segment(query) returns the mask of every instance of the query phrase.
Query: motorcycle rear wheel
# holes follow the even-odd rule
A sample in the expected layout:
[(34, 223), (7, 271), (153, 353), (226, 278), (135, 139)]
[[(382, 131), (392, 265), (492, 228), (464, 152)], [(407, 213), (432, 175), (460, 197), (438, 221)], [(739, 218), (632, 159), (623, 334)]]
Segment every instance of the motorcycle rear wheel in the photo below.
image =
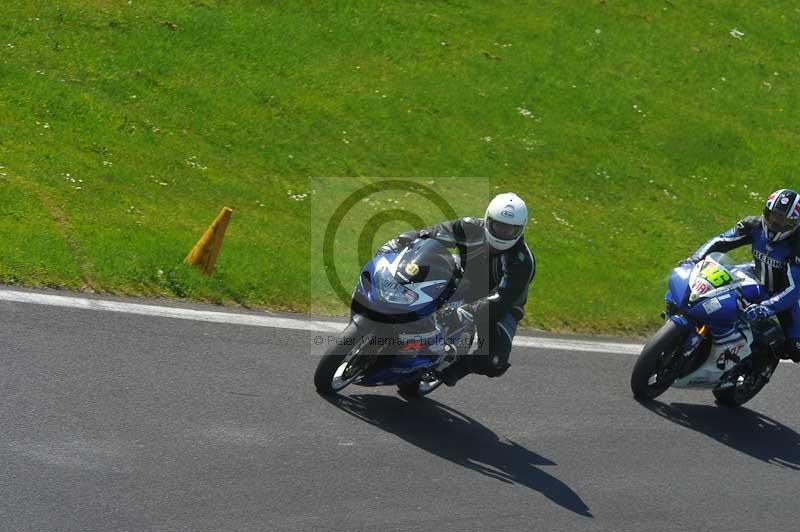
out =
[(743, 405), (757, 395), (769, 381), (777, 366), (780, 361), (776, 359), (764, 365), (754, 376), (752, 370), (744, 375), (737, 375), (733, 386), (728, 387), (721, 389), (714, 389), (713, 392), (717, 404), (726, 407), (738, 407)]
[(630, 383), (631, 389), (635, 398), (642, 400), (650, 400), (664, 393), (673, 383), (678, 376), (679, 367), (673, 367), (681, 361), (676, 359), (687, 335), (686, 330), (671, 321), (667, 321), (661, 329), (652, 336), (639, 356), (633, 368)]
[(398, 385), (398, 394), (408, 400), (413, 400), (421, 398), (429, 394), (439, 387), (443, 382), (433, 375), (429, 374), (425, 374), (423, 377), (407, 382)]
[(320, 360), (317, 366), (314, 377), (314, 383), (318, 393), (322, 395), (332, 395), (339, 392), (351, 383), (356, 382), (370, 365), (372, 357), (365, 350), (371, 336), (362, 334), (351, 322), (339, 337), (339, 341), (329, 346)]

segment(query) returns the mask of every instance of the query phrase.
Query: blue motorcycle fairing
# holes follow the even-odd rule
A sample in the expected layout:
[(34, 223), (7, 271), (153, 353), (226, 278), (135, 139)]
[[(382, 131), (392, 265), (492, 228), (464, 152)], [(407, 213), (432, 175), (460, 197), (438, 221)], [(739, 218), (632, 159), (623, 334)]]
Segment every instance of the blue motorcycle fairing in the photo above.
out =
[(689, 266), (680, 266), (672, 270), (670, 275), (668, 284), (669, 288), (665, 296), (665, 300), (673, 304), (677, 307), (681, 308), (685, 307), (688, 302), (690, 292), (689, 285), (689, 278), (693, 268)]
[[(380, 355), (384, 359), (373, 373), (368, 373), (357, 384), (363, 386), (376, 386), (400, 384), (418, 379), (442, 362), (446, 354), (443, 346), (445, 340), (435, 327), (432, 315), (447, 301), (454, 290), (461, 273), (453, 257), (445, 246), (433, 240), (416, 240), (403, 250), (378, 254), (363, 266), (351, 298), (351, 320), (366, 334), (377, 334), (378, 338), (389, 342)], [(382, 268), (387, 269), (399, 286), (395, 294), (416, 294), (412, 301), (400, 303), (393, 302), (382, 296), (378, 283), (386, 278), (376, 280), (376, 272)], [(409, 262), (414, 262), (415, 268), (408, 268)]]
[(410, 354), (405, 356), (400, 364), (396, 362), (399, 357), (395, 357), (392, 366), (381, 369), (358, 382), (362, 386), (374, 386), (400, 384), (406, 381), (415, 379), (420, 377), (427, 371), (439, 364), (442, 357), (436, 357), (428, 355), (415, 354), (417, 355)]
[[(728, 289), (721, 287), (706, 296), (702, 296), (695, 301), (690, 301), (690, 276), (694, 267), (684, 266), (673, 269), (669, 279), (669, 288), (664, 297), (670, 312), (669, 319), (679, 326), (696, 331), (700, 325), (706, 325), (713, 337), (723, 337), (736, 329), (741, 320), (740, 309), (742, 304), (762, 301), (767, 295), (765, 289), (747, 274), (751, 266), (746, 264), (734, 266), (724, 266), (738, 283), (728, 285)], [(716, 257), (724, 262), (725, 257)], [(688, 342), (693, 341), (691, 333)], [(743, 301), (739, 302), (740, 297)]]
[(674, 268), (669, 281), (670, 287), (664, 299), (683, 311), (683, 315), (671, 315), (670, 319), (677, 324), (686, 327), (699, 323), (707, 324), (713, 333), (720, 334), (731, 330), (731, 324), (736, 322), (738, 310), (736, 292), (732, 290), (711, 298), (702, 298), (694, 302), (689, 302), (689, 275), (692, 268), (684, 267)]
[(746, 284), (741, 287), (741, 291), (742, 297), (750, 303), (759, 303), (769, 298), (769, 295), (764, 286), (756, 283), (751, 284)]
[(732, 290), (730, 291), (708, 299), (701, 299), (688, 309), (687, 315), (696, 321), (708, 325), (713, 335), (720, 336), (731, 331), (738, 318), (738, 309), (736, 292)]
[(410, 283), (406, 286), (411, 287), (418, 295), (417, 301), (409, 303), (395, 303), (387, 300), (381, 296), (375, 281), (376, 270), (386, 267), (397, 260), (399, 253), (386, 253), (372, 258), (361, 271), (359, 281), (353, 294), (353, 301), (357, 303), (356, 308), (351, 305), (351, 312), (363, 312), (372, 316), (382, 315), (390, 321), (403, 322), (420, 320), (430, 315), (436, 311), (441, 303), (441, 294), (447, 287), (448, 281), (421, 283)]
[(669, 315), (669, 319), (677, 325), (684, 328), (694, 328), (693, 324), (684, 316), (679, 314), (672, 314), (674, 315)]

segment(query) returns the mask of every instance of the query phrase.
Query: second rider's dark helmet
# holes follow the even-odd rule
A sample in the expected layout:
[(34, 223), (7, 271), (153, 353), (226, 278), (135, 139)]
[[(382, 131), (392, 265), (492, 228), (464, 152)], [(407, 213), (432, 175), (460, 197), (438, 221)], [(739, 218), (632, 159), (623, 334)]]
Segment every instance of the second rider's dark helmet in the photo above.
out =
[(766, 202), (762, 216), (762, 224), (765, 235), (770, 242), (776, 242), (784, 239), (790, 236), (797, 228), (800, 223), (800, 194), (790, 189), (780, 189), (769, 196)]

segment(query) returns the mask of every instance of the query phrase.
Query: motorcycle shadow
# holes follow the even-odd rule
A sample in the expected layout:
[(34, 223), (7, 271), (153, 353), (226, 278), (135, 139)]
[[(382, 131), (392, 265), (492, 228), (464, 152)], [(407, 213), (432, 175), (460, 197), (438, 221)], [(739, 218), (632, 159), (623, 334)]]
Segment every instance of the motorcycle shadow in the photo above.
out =
[(729, 447), (766, 463), (784, 467), (800, 472), (800, 434), (785, 425), (762, 414), (744, 407), (732, 408), (683, 403), (672, 403), (668, 404), (658, 401), (640, 402), (645, 407), (657, 414), (676, 423), (706, 435)]
[(550, 460), (508, 439), (501, 438), (487, 427), (474, 419), (450, 407), (428, 398), (407, 402), (399, 398), (390, 396), (362, 394), (327, 398), (329, 402), (343, 411), (394, 435), (423, 450), (473, 471), (509, 484), (519, 484), (540, 493), (551, 501), (566, 509), (585, 517), (593, 518), (589, 508), (580, 497), (564, 482), (536, 467), (557, 465)]

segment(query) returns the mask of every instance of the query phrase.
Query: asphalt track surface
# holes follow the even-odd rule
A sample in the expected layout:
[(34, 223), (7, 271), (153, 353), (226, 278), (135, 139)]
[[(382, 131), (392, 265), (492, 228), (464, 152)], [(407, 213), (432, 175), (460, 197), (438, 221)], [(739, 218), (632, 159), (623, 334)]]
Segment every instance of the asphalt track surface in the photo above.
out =
[(744, 409), (717, 408), (709, 391), (668, 391), (660, 401), (645, 406), (632, 400), (627, 383), (634, 358), (628, 355), (514, 348), (511, 370), (500, 379), (470, 376), (453, 389), (440, 388), (427, 399), (409, 403), (388, 388), (348, 388), (339, 399), (328, 401), (316, 395), (311, 381), (317, 359), (309, 354), (313, 331), (297, 331), (0, 302), (0, 530), (5, 531), (499, 531), (781, 531), (798, 530), (800, 479), (800, 371), (792, 364), (782, 364), (770, 385)]

